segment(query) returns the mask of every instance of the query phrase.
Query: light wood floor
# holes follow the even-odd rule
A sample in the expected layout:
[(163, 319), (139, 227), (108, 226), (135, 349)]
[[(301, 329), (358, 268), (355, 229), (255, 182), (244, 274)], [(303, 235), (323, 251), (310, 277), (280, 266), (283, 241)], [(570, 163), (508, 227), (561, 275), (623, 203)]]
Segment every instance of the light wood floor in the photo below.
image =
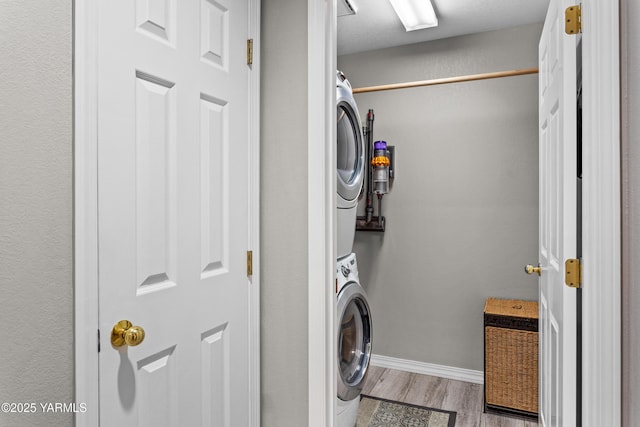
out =
[(362, 393), (373, 396), (413, 404), (457, 412), (456, 427), (537, 427), (539, 423), (524, 420), (519, 418), (483, 413), (483, 385), (412, 373), (396, 370), (370, 366), (368, 376)]

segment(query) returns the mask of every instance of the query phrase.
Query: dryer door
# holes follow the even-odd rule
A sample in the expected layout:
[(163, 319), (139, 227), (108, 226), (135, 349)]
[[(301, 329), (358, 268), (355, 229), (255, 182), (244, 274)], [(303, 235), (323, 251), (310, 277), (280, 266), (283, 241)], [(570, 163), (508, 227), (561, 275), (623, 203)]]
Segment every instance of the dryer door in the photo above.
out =
[(371, 355), (371, 320), (369, 306), (363, 289), (357, 282), (350, 282), (338, 294), (337, 308), (338, 322), (337, 359), (338, 378), (337, 391), (338, 398), (347, 401), (356, 398), (361, 392), (366, 376)]
[(362, 187), (364, 172), (364, 143), (358, 110), (347, 82), (345, 81), (337, 86), (337, 191), (340, 197), (348, 201), (356, 201)]

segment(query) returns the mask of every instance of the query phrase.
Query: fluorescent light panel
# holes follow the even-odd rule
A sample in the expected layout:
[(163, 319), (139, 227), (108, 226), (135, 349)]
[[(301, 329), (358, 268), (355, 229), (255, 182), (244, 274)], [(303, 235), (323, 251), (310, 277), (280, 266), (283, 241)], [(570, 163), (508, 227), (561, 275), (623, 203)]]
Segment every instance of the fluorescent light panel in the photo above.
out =
[(434, 10), (430, 0), (389, 0), (394, 9), (404, 26), (407, 32), (427, 28), (438, 26), (438, 21)]

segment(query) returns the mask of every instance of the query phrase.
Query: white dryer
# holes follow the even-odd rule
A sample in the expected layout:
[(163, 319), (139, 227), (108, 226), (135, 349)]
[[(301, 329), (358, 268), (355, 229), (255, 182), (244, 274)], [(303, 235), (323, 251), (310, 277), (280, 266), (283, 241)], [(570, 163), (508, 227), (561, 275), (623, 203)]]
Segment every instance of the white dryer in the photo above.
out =
[(337, 191), (337, 258), (341, 258), (351, 253), (355, 234), (356, 214), (358, 200), (363, 184), (365, 172), (365, 149), (361, 123), (359, 113), (353, 95), (351, 85), (342, 72), (337, 71)]
[(368, 370), (371, 353), (372, 324), (370, 311), (365, 291), (360, 284), (355, 252), (337, 261), (336, 283), (337, 305), (337, 341), (336, 345), (337, 357), (337, 423), (337, 427), (355, 427), (361, 393)]

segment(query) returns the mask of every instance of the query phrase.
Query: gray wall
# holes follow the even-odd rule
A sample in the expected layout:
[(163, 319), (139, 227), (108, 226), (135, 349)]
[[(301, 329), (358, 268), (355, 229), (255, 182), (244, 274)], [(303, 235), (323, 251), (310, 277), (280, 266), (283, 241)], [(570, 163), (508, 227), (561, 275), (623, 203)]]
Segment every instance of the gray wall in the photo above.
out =
[(262, 15), (261, 138), (261, 265), (262, 425), (266, 427), (297, 426), (307, 425), (308, 413), (308, 371), (307, 229), (307, 1), (281, 0), (262, 0)]
[(623, 175), (622, 186), (623, 193), (622, 220), (622, 260), (623, 264), (622, 275), (623, 284), (622, 295), (622, 352), (622, 395), (623, 403), (622, 414), (623, 426), (631, 427), (640, 425), (640, 369), (637, 362), (640, 357), (640, 261), (640, 196), (640, 123), (637, 119), (640, 113), (640, 83), (638, 79), (640, 72), (640, 30), (637, 25), (640, 20), (640, 7), (635, 0), (622, 0), (621, 5), (621, 29), (622, 117), (622, 171)]
[[(423, 362), (483, 371), (483, 308), (486, 297), (537, 300), (537, 279), (524, 274), (523, 265), (537, 262), (538, 204), (537, 75), (533, 75), (355, 95), (362, 119), (370, 108), (375, 111), (374, 138), (396, 146), (396, 178), (392, 192), (383, 198), (383, 213), (388, 221), (385, 234), (357, 232), (355, 246), (361, 279), (369, 295), (373, 320), (373, 350), (375, 354)], [(542, 25), (534, 24), (523, 27), (338, 57), (338, 65), (355, 87), (537, 67), (537, 47)]]
[[(10, 0), (0, 2), (0, 145), (0, 297), (2, 303), (0, 314), (0, 402), (74, 402), (73, 366), (72, 207), (72, 2), (68, 0)], [(0, 426), (31, 426), (72, 425), (72, 414), (7, 414), (0, 412)]]

